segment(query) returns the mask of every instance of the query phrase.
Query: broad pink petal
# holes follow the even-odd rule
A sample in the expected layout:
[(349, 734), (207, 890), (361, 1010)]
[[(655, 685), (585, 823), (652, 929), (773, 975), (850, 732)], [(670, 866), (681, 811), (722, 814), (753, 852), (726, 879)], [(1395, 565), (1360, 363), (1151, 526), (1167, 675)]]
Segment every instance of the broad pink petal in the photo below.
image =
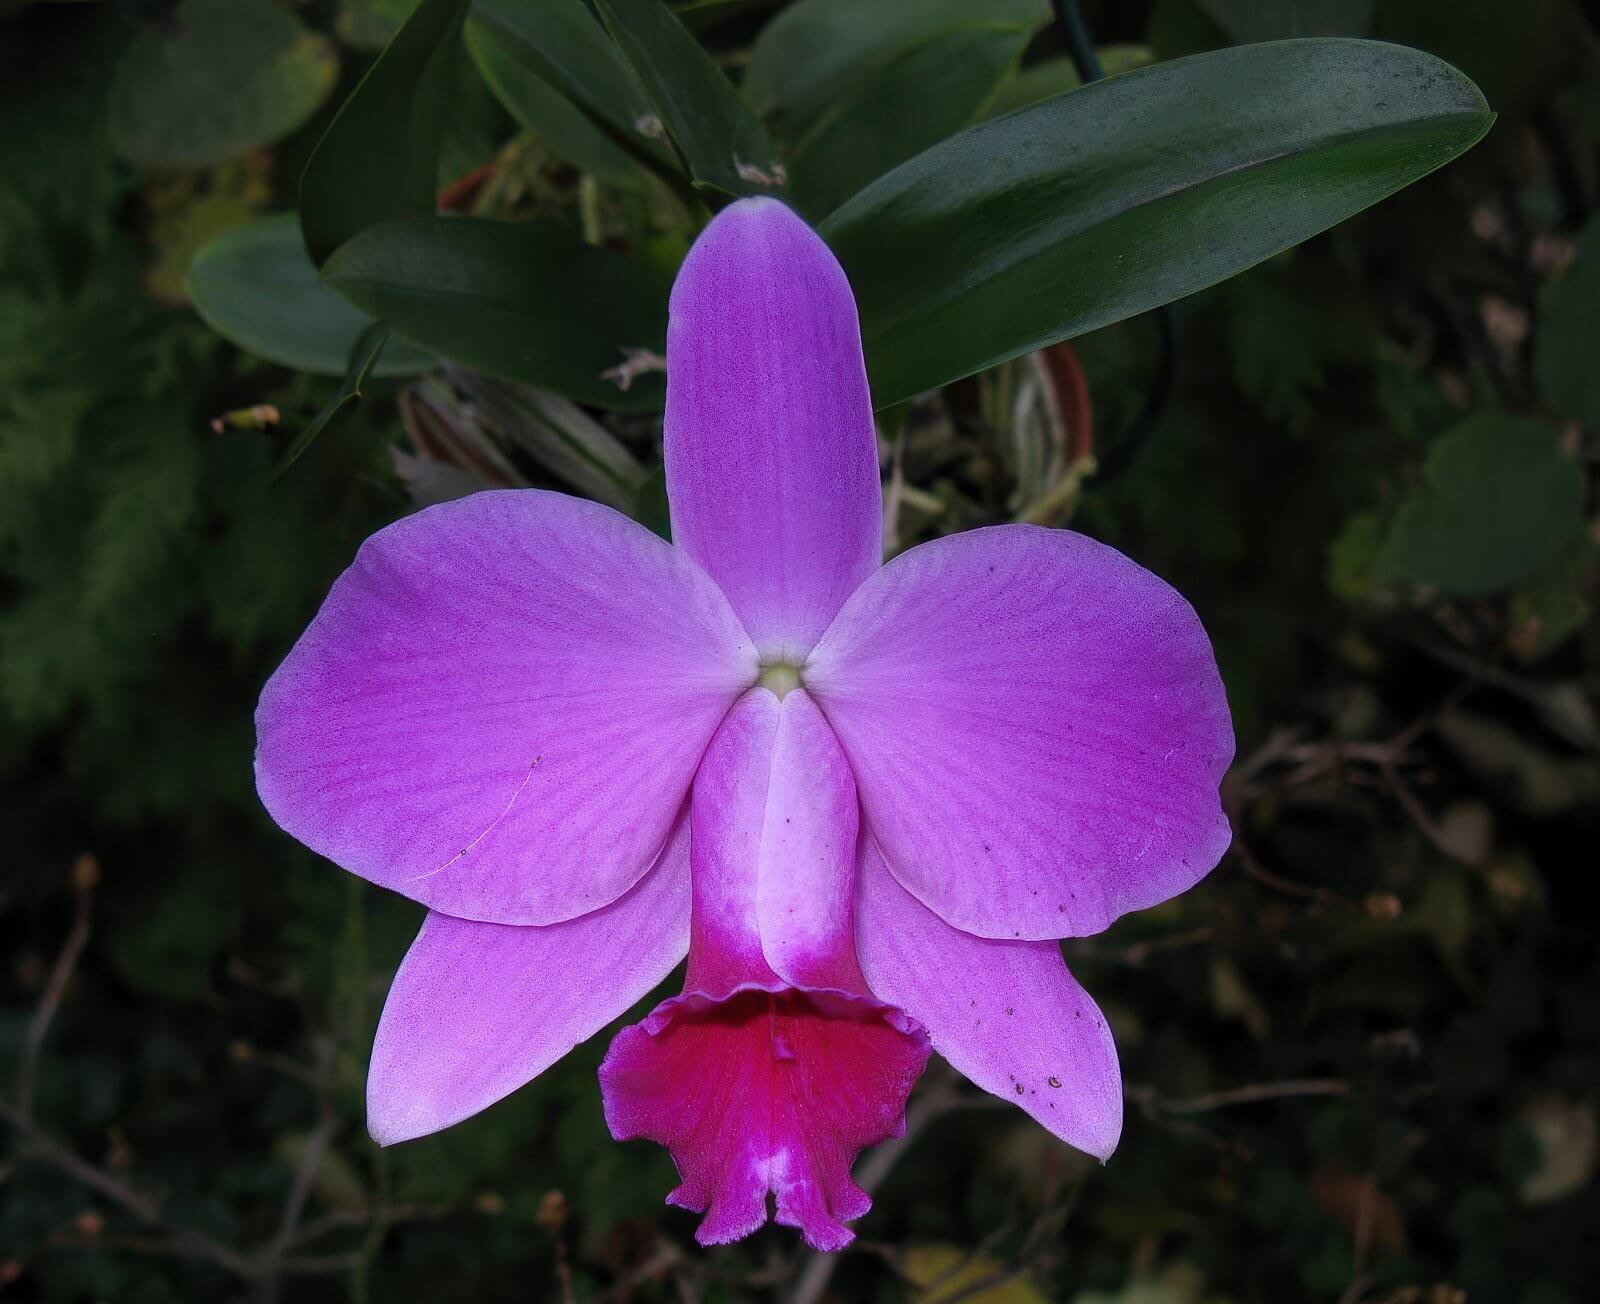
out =
[(431, 912), (397, 973), (377, 1031), (368, 1076), (368, 1126), (375, 1140), (385, 1145), (432, 1133), (471, 1116), (519, 1088), (621, 1014), (658, 984), (684, 956), (688, 946), (690, 908), (688, 823), (685, 815), (656, 866), (618, 900), (590, 914), (549, 926), (514, 926), (473, 922)]
[(1005, 941), (980, 938), (952, 928), (898, 884), (869, 838), (864, 840), (857, 912), (858, 947), (869, 983), (877, 996), (903, 1009), (926, 1029), (935, 1049), (975, 1084), (1020, 1106), (1059, 1138), (1104, 1161), (1115, 1148), (1122, 1128), (1123, 1097), (1115, 1045), (1103, 1015), (1067, 970), (1057, 941)]
[(866, 824), (900, 883), (955, 927), (987, 937), (1038, 939), (1095, 933), (1126, 912), (1151, 906), (1191, 887), (1218, 862), (1231, 838), (1218, 787), (1234, 750), (1225, 693), (1207, 637), (1190, 605), (1168, 585), (1113, 549), (1069, 531), (1006, 525), (955, 535), (917, 547), (893, 561), (858, 590), (810, 656), (802, 677), (844, 746), (857, 779)]
[(881, 559), (882, 506), (874, 428), (854, 299), (844, 273), (821, 239), (779, 201), (759, 197), (731, 204), (716, 217), (691, 249), (671, 293), (664, 451), (674, 541), (719, 582), (764, 658), (800, 662), (843, 602)]
[(839, 1250), (853, 1238), (844, 1222), (866, 1213), (871, 1201), (849, 1176), (858, 1149), (903, 1132), (905, 1099), (924, 1065), (928, 1049), (922, 1034), (903, 1031), (862, 1001), (790, 991), (773, 994), (749, 991), (692, 1015), (686, 1010), (653, 1032), (644, 1023), (625, 1028), (615, 1038), (600, 1071), (607, 1121), (618, 1140), (645, 1136), (669, 1147), (683, 1179), (667, 1202), (706, 1214), (696, 1233), (701, 1244), (723, 1244), (749, 1234), (767, 1220), (766, 1193), (775, 1193), (777, 1222), (800, 1228), (815, 1249)]
[(682, 554), (610, 508), (557, 494), (528, 490), (483, 493), (418, 512), (369, 539), (261, 695), (256, 768), (259, 796), (280, 825), (318, 852), (360, 875), (457, 917), (512, 924), (548, 924), (586, 914), (618, 898), (653, 864), (679, 811), (701, 753), (729, 704), (756, 676), (755, 652), (715, 584)]
[(608, 1122), (616, 1138), (649, 1137), (669, 1147), (683, 1179), (669, 1201), (706, 1214), (698, 1235), (707, 1244), (737, 1239), (765, 1221), (767, 1192), (776, 1194), (778, 1220), (801, 1227), (813, 1246), (837, 1249), (851, 1238), (843, 1222), (864, 1213), (870, 1203), (849, 1176), (858, 1149), (900, 1132), (907, 1093), (924, 1065), (929, 1045), (920, 1027), (870, 994), (856, 959), (854, 933), (858, 812), (852, 775), (833, 734), (804, 689), (779, 698), (756, 687), (734, 706), (705, 753), (691, 796), (693, 921), (686, 991), (616, 1036), (600, 1073)]

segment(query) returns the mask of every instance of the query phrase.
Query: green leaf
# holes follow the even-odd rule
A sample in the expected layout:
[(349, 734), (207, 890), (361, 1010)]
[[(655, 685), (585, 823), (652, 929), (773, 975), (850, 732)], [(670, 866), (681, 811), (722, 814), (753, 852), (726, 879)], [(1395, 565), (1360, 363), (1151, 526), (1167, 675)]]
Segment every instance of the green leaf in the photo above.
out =
[(957, 32), (988, 29), (1034, 31), (1050, 19), (1047, 0), (916, 0), (798, 0), (764, 28), (753, 47), (744, 82), (745, 95), (757, 111), (790, 139), (799, 139), (837, 105), (870, 84), (880, 70), (925, 42)]
[(617, 43), (648, 92), (657, 113), (696, 184), (735, 196), (771, 192), (782, 175), (766, 130), (728, 78), (661, 0), (597, 0), (597, 5)]
[(636, 188), (643, 184), (646, 175), (635, 156), (620, 145), (579, 108), (531, 69), (520, 45), (506, 36), (503, 30), (474, 19), (466, 27), (466, 44), (485, 82), (518, 124), (571, 164), (614, 185)]
[(1537, 323), (1534, 352), (1535, 373), (1541, 390), (1550, 406), (1562, 414), (1576, 418), (1590, 431), (1600, 430), (1600, 367), (1595, 366), (1595, 344), (1600, 338), (1600, 219), (1591, 220), (1579, 237), (1570, 267), (1543, 292)]
[(827, 214), (876, 177), (973, 121), (1017, 62), (1032, 33), (1026, 27), (990, 27), (942, 33), (912, 48), (860, 84), (858, 91), (825, 115), (797, 146), (789, 165), (793, 190), (802, 208), (819, 217)]
[(468, 27), (469, 45), (487, 80), (513, 117), (581, 166), (587, 161), (568, 152), (588, 151), (591, 142), (574, 134), (570, 118), (563, 119), (541, 87), (578, 109), (614, 149), (659, 172), (674, 172), (678, 161), (663, 139), (654, 106), (628, 63), (583, 0), (476, 0)]
[[(228, 232), (202, 250), (189, 270), (187, 290), (201, 316), (214, 331), (251, 354), (301, 371), (330, 376), (344, 375), (349, 354), (372, 320), (321, 282), (303, 246), (298, 222), (292, 213), (267, 217)], [(436, 364), (437, 358), (405, 340), (394, 339), (374, 373), (381, 377), (414, 374)]]
[(343, 408), (359, 401), (371, 375), (390, 337), (390, 329), (386, 323), (373, 322), (362, 333), (351, 350), (343, 380), (334, 398), (318, 412), (296, 437), (273, 473), (274, 480), (283, 475), (303, 454)]
[(1364, 40), (1305, 40), (1217, 51), (1120, 75), (964, 131), (919, 154), (855, 196), (821, 225), (856, 291), (875, 402), (884, 406), (1056, 341), (1089, 331), (1214, 284), (1341, 221), (1449, 161), (1480, 139), (1494, 119), (1473, 84), (1449, 66), (1419, 51)]
[(501, 377), (528, 382), (578, 401), (618, 410), (659, 411), (665, 388), (658, 370), (637, 378), (626, 388), (603, 374), (624, 362), (632, 349), (660, 353), (664, 347), (668, 282), (657, 271), (621, 254), (584, 244), (563, 230), (529, 223), (507, 223), (468, 218), (423, 218), (391, 223), (366, 231), (340, 250), (324, 269), (324, 279), (346, 297), (411, 339), (443, 355)]
[(337, 56), (327, 37), (308, 31), (294, 15), (272, 0), (185, 0), (159, 30), (147, 31), (132, 44), (118, 67), (111, 94), (111, 131), (119, 152), (136, 163), (194, 168), (219, 163), (284, 137), (306, 122), (331, 92), (339, 70)]
[(1481, 413), (1467, 419), (1437, 439), (1423, 467), (1423, 482), (1407, 497), (1389, 531), (1380, 567), (1381, 578), (1427, 584), (1453, 595), (1481, 595), (1504, 590), (1539, 570), (1567, 545), (1583, 527), (1584, 478), (1578, 466), (1560, 450), (1557, 434), (1541, 422), (1503, 414)]
[(646, 478), (639, 489), (633, 515), (635, 520), (668, 542), (672, 539), (669, 504), (664, 466), (657, 466)]
[(302, 179), (300, 213), (306, 247), (319, 267), (344, 242), (363, 229), (387, 220), (431, 214), (435, 208), (440, 143), (468, 0), (423, 0), (339, 111), (309, 159)]

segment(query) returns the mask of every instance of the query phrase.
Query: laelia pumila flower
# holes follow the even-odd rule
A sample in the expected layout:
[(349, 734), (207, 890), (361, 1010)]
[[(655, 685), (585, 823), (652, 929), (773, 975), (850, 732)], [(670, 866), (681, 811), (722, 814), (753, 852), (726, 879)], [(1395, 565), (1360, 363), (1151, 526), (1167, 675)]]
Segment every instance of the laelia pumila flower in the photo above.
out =
[(858, 1151), (903, 1129), (905, 1101), (932, 1048), (979, 1086), (1013, 1101), (1061, 1139), (1104, 1160), (1120, 1137), (1123, 1094), (1107, 1022), (1067, 970), (1057, 938), (1082, 936), (1187, 889), (1217, 863), (1230, 838), (1217, 792), (1234, 740), (1210, 644), (1191, 606), (1168, 585), (1109, 547), (1069, 531), (1010, 524), (943, 537), (882, 564), (882, 503), (875, 433), (854, 301), (843, 271), (820, 239), (777, 200), (751, 199), (725, 208), (693, 246), (671, 295), (664, 439), (673, 544), (595, 503), (534, 489), (485, 492), (412, 514), (369, 539), (260, 698), (256, 766), (260, 798), (284, 829), (344, 868), (423, 903), (430, 912), (394, 980), (375, 1040), (368, 1082), (369, 1130), (384, 1145), (445, 1129), (514, 1091), (634, 1005), (688, 956), (684, 991), (615, 1036), (599, 1072), (606, 1118), (617, 1139), (648, 1137), (668, 1147), (683, 1179), (667, 1200), (702, 1214), (700, 1241), (730, 1242), (775, 1216), (823, 1249), (843, 1247), (870, 1201), (850, 1175)]

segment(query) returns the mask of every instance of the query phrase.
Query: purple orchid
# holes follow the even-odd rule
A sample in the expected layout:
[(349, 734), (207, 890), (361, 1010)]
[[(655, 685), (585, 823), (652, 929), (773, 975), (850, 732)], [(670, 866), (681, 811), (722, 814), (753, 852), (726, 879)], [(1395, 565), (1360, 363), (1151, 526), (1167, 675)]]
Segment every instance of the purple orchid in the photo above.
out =
[(649, 1137), (669, 1147), (683, 1180), (668, 1201), (702, 1213), (701, 1242), (730, 1242), (775, 1216), (821, 1249), (841, 1248), (869, 1202), (849, 1171), (858, 1151), (903, 1129), (905, 1100), (932, 1046), (977, 1085), (1014, 1101), (1058, 1137), (1104, 1160), (1120, 1136), (1123, 1095), (1107, 1022), (1066, 969), (1058, 943), (1185, 891), (1217, 863), (1231, 837), (1217, 791), (1234, 746), (1224, 692), (1202, 624), (1179, 593), (1114, 550), (1072, 532), (1017, 525), (976, 530), (924, 544), (881, 566), (882, 502), (872, 413), (853, 297), (843, 271), (820, 239), (780, 202), (755, 198), (723, 210), (690, 251), (671, 296), (665, 452), (675, 546), (604, 506), (541, 490), (487, 492), (416, 513), (369, 539), (261, 696), (256, 769), (261, 800), (286, 831), (351, 871), (431, 909), (393, 984), (373, 1048), (368, 1088), (369, 1129), (385, 1145), (445, 1128), (512, 1092), (625, 1011), (688, 956), (685, 990), (615, 1037), (600, 1071), (607, 1120), (616, 1138)]

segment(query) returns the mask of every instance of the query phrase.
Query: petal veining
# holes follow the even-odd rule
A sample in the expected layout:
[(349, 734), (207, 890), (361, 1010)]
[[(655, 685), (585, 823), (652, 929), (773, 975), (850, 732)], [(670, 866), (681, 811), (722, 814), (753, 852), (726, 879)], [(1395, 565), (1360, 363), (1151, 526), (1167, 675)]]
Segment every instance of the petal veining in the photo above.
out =
[(875, 433), (854, 299), (843, 271), (820, 237), (778, 200), (752, 199), (731, 204), (702, 232), (681, 269), (670, 300), (664, 450), (674, 541), (719, 582), (764, 657), (799, 662), (848, 596), (881, 562), (882, 505)]
[(1067, 970), (1058, 941), (987, 940), (952, 928), (898, 884), (869, 837), (864, 839), (857, 916), (861, 962), (874, 992), (913, 1016), (927, 1031), (935, 1049), (976, 1085), (1019, 1106), (1062, 1140), (1104, 1161), (1115, 1147), (1121, 1131), (1123, 1102), (1116, 1048), (1104, 1016)]
[(396, 975), (378, 1027), (368, 1075), (368, 1125), (375, 1139), (385, 1145), (434, 1132), (471, 1116), (525, 1084), (650, 992), (682, 959), (688, 947), (690, 902), (687, 816), (685, 812), (658, 863), (618, 900), (588, 915), (545, 927), (478, 923), (431, 912)]
[(485, 493), (426, 509), (370, 538), (264, 690), (257, 713), (256, 783), (265, 807), (288, 832), (347, 869), (457, 917), (504, 923), (546, 924), (588, 913), (620, 897), (655, 861), (677, 816), (702, 751), (729, 705), (757, 674), (755, 651), (714, 583), (681, 553), (611, 509), (558, 494), (528, 490)]
[(843, 745), (856, 777), (866, 825), (899, 882), (956, 928), (991, 938), (1040, 939), (1096, 933), (1124, 913), (1154, 905), (1192, 886), (1217, 863), (1231, 839), (1218, 788), (1234, 749), (1225, 693), (1208, 640), (1193, 609), (1174, 589), (1118, 552), (1072, 531), (1006, 525), (954, 535), (911, 549), (868, 580), (847, 603), (804, 667), (804, 680)]

